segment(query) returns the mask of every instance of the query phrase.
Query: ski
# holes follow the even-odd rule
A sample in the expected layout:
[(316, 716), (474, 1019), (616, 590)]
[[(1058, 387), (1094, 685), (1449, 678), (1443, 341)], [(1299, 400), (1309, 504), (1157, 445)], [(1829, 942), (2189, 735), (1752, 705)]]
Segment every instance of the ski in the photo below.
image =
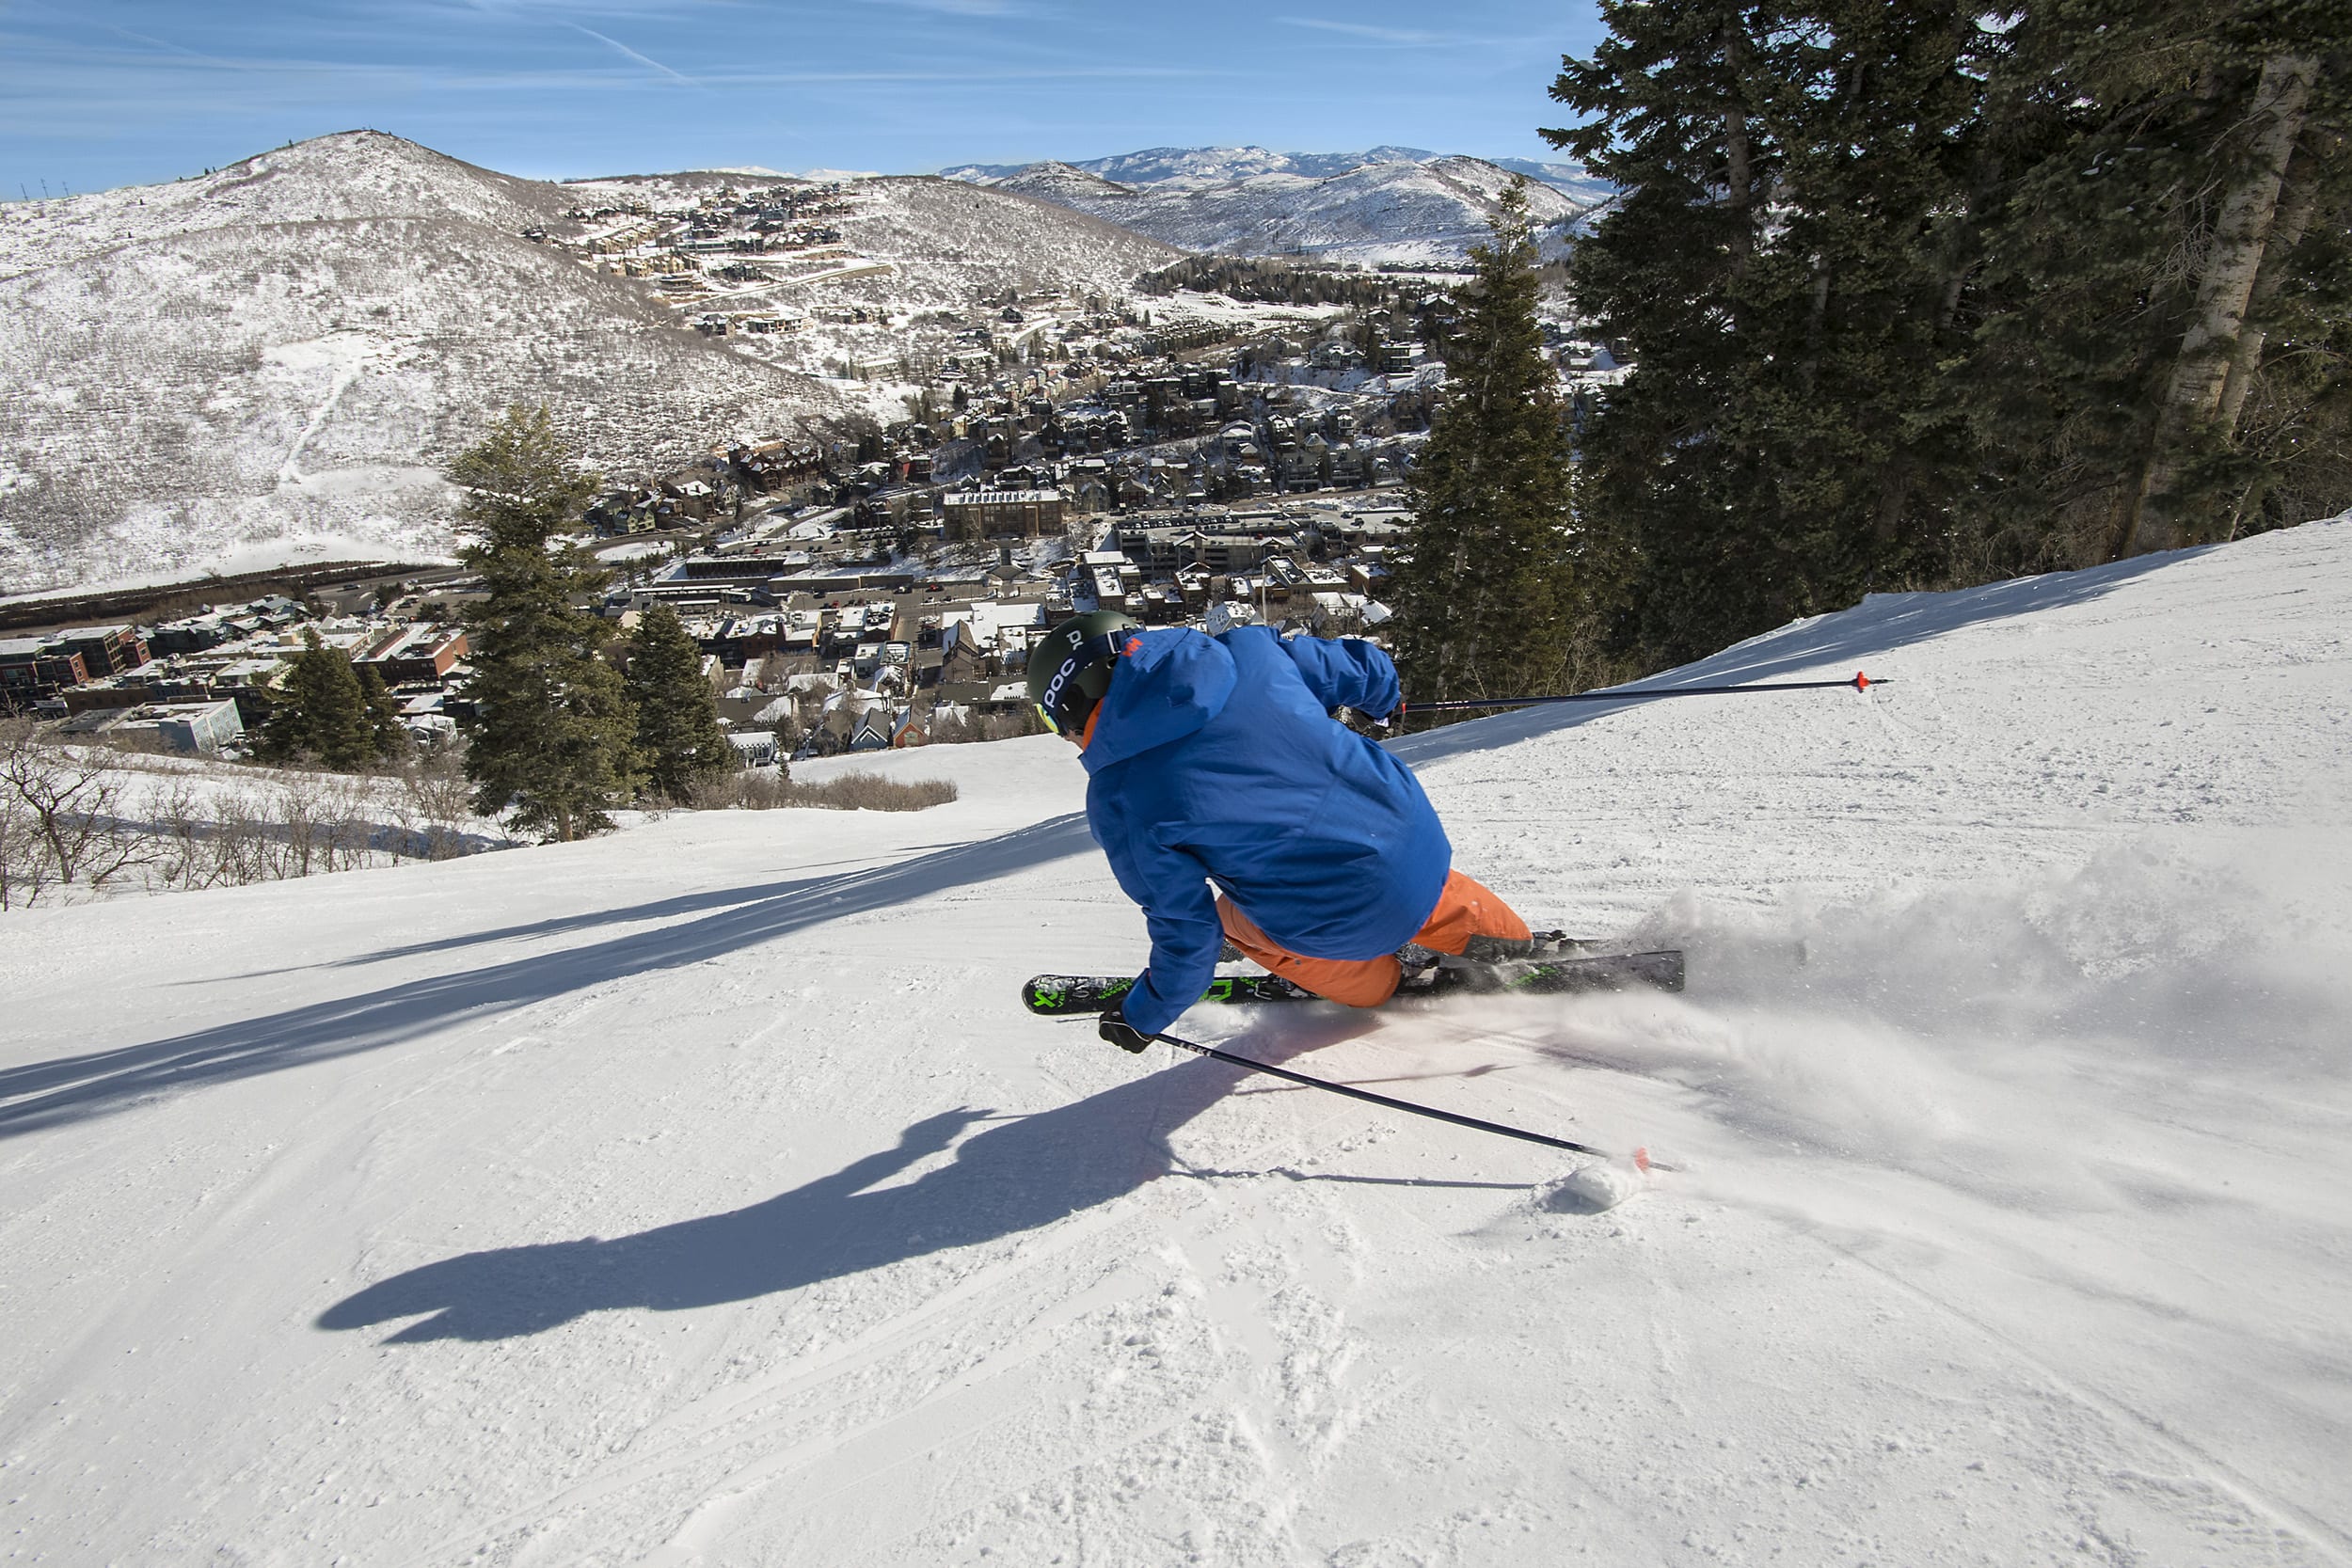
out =
[[(1551, 994), (1645, 985), (1672, 992), (1684, 989), (1685, 958), (1678, 949), (1640, 953), (1587, 955), (1544, 958), (1502, 964), (1443, 968), (1407, 978), (1392, 1001), (1471, 995)], [(1030, 1013), (1052, 1018), (1098, 1014), (1112, 1006), (1133, 985), (1133, 977), (1041, 974), (1024, 984), (1023, 1004)], [(1320, 1000), (1311, 992), (1274, 974), (1217, 976), (1200, 999), (1203, 1004), (1251, 1005)]]

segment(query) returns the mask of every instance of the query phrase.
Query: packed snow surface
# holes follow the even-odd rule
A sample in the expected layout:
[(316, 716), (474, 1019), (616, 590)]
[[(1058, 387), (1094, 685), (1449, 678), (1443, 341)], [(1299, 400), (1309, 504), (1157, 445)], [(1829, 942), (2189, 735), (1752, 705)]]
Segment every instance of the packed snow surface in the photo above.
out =
[(1888, 596), (1761, 638), (1652, 684), (1876, 676), (1880, 688), (1529, 710), (1401, 741), (1453, 830), (1458, 862), (1541, 920), (1689, 949), (1690, 990), (1354, 1014), (1322, 1006), (1188, 1014), (1179, 1033), (1391, 1094), (1677, 1164), (1645, 1179), (1185, 1057), (1127, 1055), (1015, 1002), (1030, 972), (1131, 970), (1144, 938), (1081, 824), (1082, 770), (1055, 738), (895, 753), (872, 767), (958, 782), (958, 802), (920, 813), (679, 816), (584, 844), (259, 887), (8, 914), (0, 1098), (0, 1540), (24, 1562), (1450, 1564), (1598, 1562), (2328, 1564), (2352, 1561), (2352, 1289), (2347, 1289), (2352, 833), (2352, 521), (1954, 594)]

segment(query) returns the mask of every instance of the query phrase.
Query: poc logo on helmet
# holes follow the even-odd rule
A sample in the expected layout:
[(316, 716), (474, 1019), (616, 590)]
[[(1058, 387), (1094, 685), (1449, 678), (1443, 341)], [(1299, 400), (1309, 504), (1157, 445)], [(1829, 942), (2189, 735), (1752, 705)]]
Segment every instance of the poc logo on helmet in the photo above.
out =
[(1077, 673), (1080, 663), (1080, 657), (1074, 653), (1065, 659), (1048, 684), (1041, 699), (1041, 705), (1058, 721), (1060, 714), (1060, 698), (1065, 683)]

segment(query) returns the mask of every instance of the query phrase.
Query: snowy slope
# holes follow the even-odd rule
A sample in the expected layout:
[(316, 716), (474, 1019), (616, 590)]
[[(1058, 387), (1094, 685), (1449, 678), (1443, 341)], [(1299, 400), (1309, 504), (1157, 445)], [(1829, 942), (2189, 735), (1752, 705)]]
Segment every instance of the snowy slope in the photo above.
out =
[(842, 408), (824, 386), (701, 340), (636, 285), (585, 271), (564, 250), (522, 238), (525, 228), (555, 225), (577, 198), (559, 186), (507, 178), (377, 133), (355, 131), (255, 157), (211, 177), (0, 210), (0, 593), (183, 578), (209, 567), (319, 559), (428, 559), (449, 550), (452, 499), (437, 470), (509, 403), (547, 404), (589, 464), (605, 469), (681, 462), (723, 440), (788, 433)]
[[(1083, 164), (1041, 163), (994, 176), (957, 170), (991, 187), (1068, 206), (1190, 250), (1249, 254), (1304, 253), (1365, 262), (1421, 262), (1458, 259), (1486, 238), (1496, 198), (1514, 177), (1511, 171), (1476, 158), (1409, 155), (1409, 150), (1381, 149), (1344, 167), (1327, 167), (1320, 161), (1248, 149), (1216, 149), (1190, 154), (1137, 154)], [(1597, 189), (1580, 198), (1540, 180), (1529, 185), (1529, 207), (1538, 225), (1566, 224), (1601, 196)]]
[[(858, 261), (882, 263), (867, 276), (826, 283), (820, 291), (786, 291), (780, 297), (803, 306), (850, 297), (885, 302), (899, 308), (969, 306), (977, 295), (1048, 289), (1122, 295), (1137, 274), (1164, 265), (1180, 254), (1175, 247), (1051, 202), (935, 176), (842, 176), (847, 210), (825, 215)], [(663, 211), (690, 205), (724, 183), (741, 184), (738, 172), (701, 172), (622, 177), (567, 182), (565, 189), (606, 199), (635, 198)]]
[(128, 187), (10, 208), (0, 227), (0, 277), (100, 255), (122, 246), (255, 225), (327, 222), (425, 214), (512, 230), (559, 219), (568, 201), (559, 187), (501, 175), (382, 133), (361, 131), (325, 136), (233, 165), (199, 179)]
[(962, 799), (922, 815), (679, 816), (596, 842), (298, 882), (8, 915), (0, 1111), (0, 1536), (22, 1561), (1445, 1564), (1766, 1562), (2323, 1564), (2352, 1560), (2352, 1289), (2346, 1288), (2352, 847), (2352, 520), (1957, 594), (1889, 597), (1759, 639), (1667, 680), (1877, 675), (1883, 689), (1523, 712), (1406, 741), (1470, 868), (1535, 914), (1688, 944), (1691, 991), (1382, 1014), (1188, 1015), (1183, 1032), (1393, 1093), (1615, 1147), (1642, 1141), (1692, 1167), (1597, 1215), (1559, 1187), (1568, 1158), (1158, 1053), (1138, 1060), (1017, 1010), (1013, 988), (1034, 969), (1133, 965), (1142, 932), (1080, 824), (1081, 769), (1053, 738), (893, 754), (881, 767), (958, 779)]
[(845, 236), (860, 252), (891, 261), (894, 278), (865, 286), (878, 297), (949, 306), (966, 305), (974, 295), (1010, 289), (1025, 293), (1047, 288), (1121, 298), (1136, 276), (1178, 259), (1174, 246), (1057, 205), (928, 176), (883, 178), (862, 182), (854, 188), (869, 199), (839, 223)]

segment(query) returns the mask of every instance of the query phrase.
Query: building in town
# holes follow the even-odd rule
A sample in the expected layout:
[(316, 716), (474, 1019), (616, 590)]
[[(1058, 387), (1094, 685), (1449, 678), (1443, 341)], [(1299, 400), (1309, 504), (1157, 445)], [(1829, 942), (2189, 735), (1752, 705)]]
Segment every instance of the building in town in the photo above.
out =
[(1015, 537), (1031, 538), (1062, 531), (1066, 501), (1058, 488), (1009, 490), (977, 490), (946, 495), (942, 501), (946, 537), (955, 540)]

